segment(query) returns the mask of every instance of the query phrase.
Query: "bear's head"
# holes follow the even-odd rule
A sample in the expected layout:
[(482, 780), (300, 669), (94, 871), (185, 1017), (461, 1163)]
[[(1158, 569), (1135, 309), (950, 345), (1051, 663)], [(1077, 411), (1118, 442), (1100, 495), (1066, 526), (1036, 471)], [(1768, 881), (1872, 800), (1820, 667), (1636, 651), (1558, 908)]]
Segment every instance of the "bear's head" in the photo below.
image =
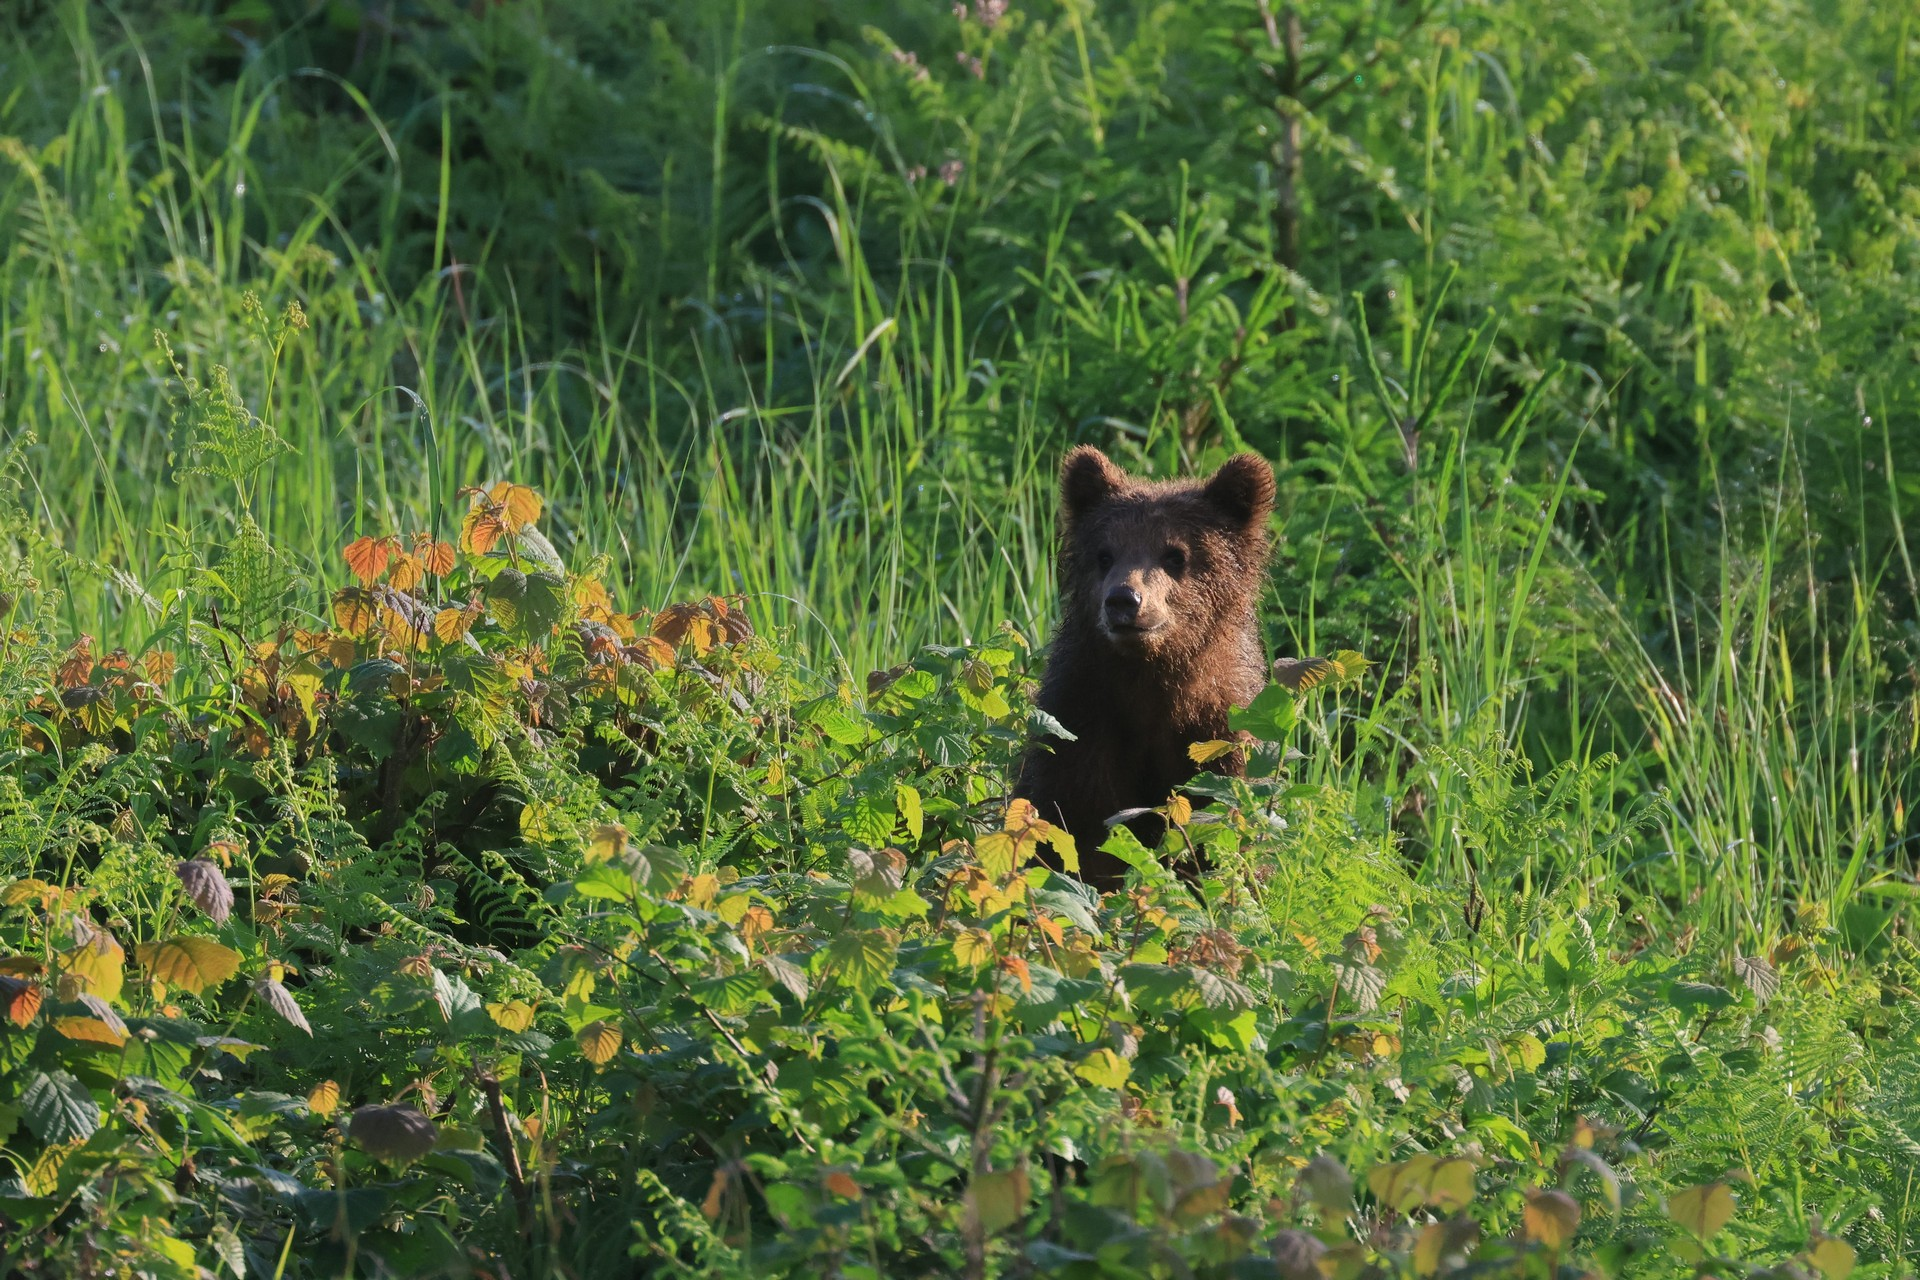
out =
[(1162, 661), (1197, 652), (1228, 627), (1249, 622), (1264, 576), (1267, 558), (1267, 525), (1276, 489), (1270, 464), (1251, 452), (1235, 455), (1205, 481), (1151, 482), (1130, 478), (1097, 449), (1083, 445), (1068, 453), (1061, 470), (1061, 591), (1064, 612), (1120, 652)]

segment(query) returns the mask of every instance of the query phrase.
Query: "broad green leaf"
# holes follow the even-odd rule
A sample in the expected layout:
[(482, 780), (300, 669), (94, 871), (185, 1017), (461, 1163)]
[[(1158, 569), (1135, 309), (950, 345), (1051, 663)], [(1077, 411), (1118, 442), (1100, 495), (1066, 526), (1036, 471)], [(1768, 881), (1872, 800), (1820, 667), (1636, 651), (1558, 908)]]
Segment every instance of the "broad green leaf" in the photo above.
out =
[(63, 1071), (42, 1072), (33, 1075), (17, 1101), (22, 1118), (30, 1130), (43, 1142), (51, 1146), (82, 1140), (92, 1135), (99, 1126), (101, 1117), (100, 1110), (90, 1090), (70, 1073)]
[(900, 782), (895, 789), (895, 807), (900, 821), (905, 827), (910, 838), (916, 842), (922, 838), (924, 827), (924, 815), (919, 790), (909, 785)]
[(771, 978), (796, 999), (803, 1002), (808, 998), (810, 987), (805, 970), (783, 956), (777, 955), (762, 956), (759, 962), (766, 970)]
[(1245, 732), (1262, 741), (1284, 743), (1298, 720), (1295, 696), (1281, 684), (1268, 684), (1246, 709), (1233, 709), (1229, 714), (1229, 727), (1237, 732)]
[(1740, 956), (1733, 961), (1734, 974), (1753, 992), (1757, 1003), (1765, 1004), (1780, 988), (1780, 979), (1777, 971), (1769, 961), (1760, 956)]
[(843, 982), (863, 994), (870, 994), (891, 974), (897, 949), (897, 936), (889, 929), (866, 930), (848, 929), (836, 936), (825, 949), (826, 962), (831, 972)]

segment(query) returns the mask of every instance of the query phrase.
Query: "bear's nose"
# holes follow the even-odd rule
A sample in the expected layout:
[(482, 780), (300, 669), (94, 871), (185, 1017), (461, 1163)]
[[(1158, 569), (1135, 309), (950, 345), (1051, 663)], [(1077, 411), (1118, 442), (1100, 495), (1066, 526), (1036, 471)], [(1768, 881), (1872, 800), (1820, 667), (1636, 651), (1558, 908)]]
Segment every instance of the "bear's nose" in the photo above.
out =
[(1122, 584), (1111, 589), (1105, 598), (1105, 611), (1109, 620), (1118, 625), (1132, 626), (1135, 622), (1142, 600), (1138, 592)]

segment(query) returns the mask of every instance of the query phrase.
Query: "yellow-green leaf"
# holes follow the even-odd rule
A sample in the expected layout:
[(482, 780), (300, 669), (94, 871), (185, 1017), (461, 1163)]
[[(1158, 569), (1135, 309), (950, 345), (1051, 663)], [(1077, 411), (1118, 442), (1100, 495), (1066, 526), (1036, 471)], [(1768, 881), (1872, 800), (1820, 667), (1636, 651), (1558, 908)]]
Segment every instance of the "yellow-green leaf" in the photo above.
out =
[(341, 1089), (337, 1082), (330, 1079), (316, 1084), (307, 1095), (307, 1104), (311, 1112), (323, 1119), (330, 1117), (338, 1108), (341, 1098)]
[(1735, 1203), (1731, 1190), (1725, 1183), (1715, 1182), (1680, 1191), (1669, 1198), (1668, 1213), (1673, 1220), (1703, 1241), (1717, 1234), (1733, 1218)]
[(967, 1195), (968, 1205), (974, 1217), (986, 1233), (995, 1234), (1017, 1223), (1023, 1214), (1030, 1194), (1030, 1182), (1024, 1170), (1016, 1168), (979, 1175), (973, 1179)]
[(238, 971), (243, 957), (239, 952), (204, 937), (180, 936), (171, 939), (141, 945), (136, 952), (138, 960), (154, 979), (176, 986), (196, 995), (233, 977)]
[(502, 1002), (488, 1002), (485, 1006), (486, 1011), (496, 1024), (509, 1032), (518, 1033), (527, 1030), (532, 1024), (536, 1010), (533, 1004), (517, 998)]
[(596, 1021), (581, 1028), (576, 1034), (576, 1041), (586, 1059), (595, 1065), (603, 1065), (611, 1059), (621, 1046), (623, 1037), (618, 1027), (608, 1021)]
[(1229, 754), (1238, 746), (1235, 742), (1219, 739), (1192, 743), (1188, 749), (1189, 758), (1196, 764), (1204, 765)]
[(1097, 1087), (1118, 1089), (1123, 1086), (1130, 1076), (1130, 1063), (1110, 1047), (1094, 1050), (1075, 1070), (1076, 1075)]
[(917, 842), (922, 837), (924, 828), (924, 816), (921, 796), (917, 789), (907, 784), (896, 784), (896, 810), (910, 837)]

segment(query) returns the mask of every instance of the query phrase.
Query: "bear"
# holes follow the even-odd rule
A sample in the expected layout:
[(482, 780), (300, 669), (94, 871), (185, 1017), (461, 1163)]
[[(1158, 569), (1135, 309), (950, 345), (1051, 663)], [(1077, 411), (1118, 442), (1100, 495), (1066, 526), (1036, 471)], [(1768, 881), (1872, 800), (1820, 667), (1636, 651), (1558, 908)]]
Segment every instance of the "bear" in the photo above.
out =
[[(1199, 771), (1187, 750), (1194, 742), (1230, 739), (1229, 708), (1249, 705), (1269, 678), (1256, 608), (1268, 566), (1268, 523), (1276, 492), (1272, 468), (1255, 453), (1236, 454), (1206, 480), (1146, 481), (1130, 477), (1096, 448), (1082, 445), (1068, 453), (1061, 468), (1058, 554), (1059, 614), (1035, 703), (1076, 737), (1037, 734), (1022, 758), (1012, 795), (1032, 802), (1042, 818), (1070, 832), (1078, 849), (1081, 879), (1100, 889), (1119, 885), (1126, 865), (1098, 848), (1108, 837), (1107, 819), (1126, 810), (1164, 805), (1176, 787)], [(1137, 815), (1125, 823), (1150, 848), (1164, 835), (1166, 823), (1159, 815)], [(1204, 766), (1216, 773), (1244, 773), (1245, 753), (1235, 750)]]

